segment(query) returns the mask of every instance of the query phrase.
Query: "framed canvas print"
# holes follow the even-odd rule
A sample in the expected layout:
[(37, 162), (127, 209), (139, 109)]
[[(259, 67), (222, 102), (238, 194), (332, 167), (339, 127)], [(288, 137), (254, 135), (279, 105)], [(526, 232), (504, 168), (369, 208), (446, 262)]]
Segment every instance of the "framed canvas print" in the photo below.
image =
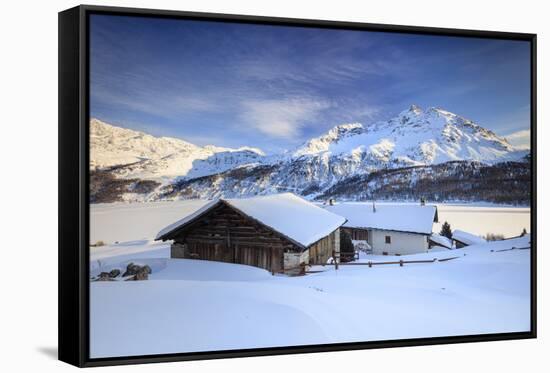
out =
[(536, 148), (536, 35), (526, 34), (89, 6), (81, 6), (59, 13), (59, 358), (76, 366), (90, 366), (531, 338), (536, 337)]

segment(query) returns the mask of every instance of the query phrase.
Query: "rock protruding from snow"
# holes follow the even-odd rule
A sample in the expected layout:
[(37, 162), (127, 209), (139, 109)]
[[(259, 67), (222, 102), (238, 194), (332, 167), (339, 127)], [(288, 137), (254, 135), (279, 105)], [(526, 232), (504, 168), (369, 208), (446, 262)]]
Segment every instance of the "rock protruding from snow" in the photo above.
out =
[(140, 265), (132, 263), (128, 263), (125, 273), (121, 276), (126, 277), (130, 277), (126, 280), (133, 280), (137, 281), (146, 280), (148, 279), (148, 275), (152, 273), (152, 271), (149, 265)]

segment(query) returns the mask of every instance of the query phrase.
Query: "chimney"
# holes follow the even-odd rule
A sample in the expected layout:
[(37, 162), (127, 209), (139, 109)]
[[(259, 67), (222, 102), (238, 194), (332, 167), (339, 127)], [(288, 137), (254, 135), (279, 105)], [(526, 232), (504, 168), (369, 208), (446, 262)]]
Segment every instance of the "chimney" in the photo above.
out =
[(420, 201), (420, 205), (423, 206), (425, 206), (426, 201), (424, 197), (421, 197)]
[(372, 203), (373, 213), (376, 213), (376, 207), (374, 199)]

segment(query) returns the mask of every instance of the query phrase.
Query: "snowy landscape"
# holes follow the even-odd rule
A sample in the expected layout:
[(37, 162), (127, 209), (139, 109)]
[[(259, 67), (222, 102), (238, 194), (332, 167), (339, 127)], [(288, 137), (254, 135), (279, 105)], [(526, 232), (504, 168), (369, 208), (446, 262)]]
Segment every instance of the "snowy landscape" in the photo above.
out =
[[(388, 122), (364, 127), (360, 124), (342, 125), (290, 152), (268, 155), (256, 148), (200, 147), (178, 139), (161, 138), (91, 120), (91, 154), (92, 190), (90, 234), (90, 307), (91, 356), (100, 357), (223, 350), (526, 331), (530, 328), (530, 235), (519, 235), (530, 230), (529, 151), (515, 148), (504, 139), (458, 116), (436, 108), (425, 111), (414, 106)], [(353, 220), (339, 204), (353, 201), (359, 214), (388, 206), (402, 210), (401, 214), (413, 214), (420, 198), (429, 197), (428, 204), (437, 207), (438, 220), (423, 219), (434, 246), (427, 250), (412, 246), (417, 253), (389, 256), (364, 251), (361, 241), (354, 241), (358, 257), (350, 264), (309, 265), (304, 276), (290, 276), (247, 265), (206, 260), (173, 258), (170, 241), (162, 242), (154, 239), (213, 204), (217, 199), (272, 195), (289, 189), (317, 205)], [(445, 221), (450, 223), (457, 239), (462, 236), (471, 237), (470, 247), (456, 248), (450, 239), (437, 235)], [(146, 281), (128, 281), (129, 267), (147, 268)], [(392, 216), (376, 215), (376, 227), (396, 230)], [(476, 184), (492, 188), (489, 194), (476, 194), (471, 187)], [(482, 238), (491, 235), (505, 240), (487, 242)], [(336, 201), (337, 206), (327, 206), (327, 200)], [(495, 188), (504, 182), (511, 187)]]
[[(427, 253), (398, 257), (403, 260), (457, 259), (416, 264), (369, 266), (341, 266), (336, 271), (332, 265), (313, 267), (307, 276), (291, 277), (272, 274), (262, 269), (243, 265), (188, 259), (170, 259), (170, 244), (153, 240), (160, 229), (208, 203), (196, 200), (129, 204), (123, 203), (91, 205), (91, 241), (104, 240), (105, 246), (89, 248), (92, 275), (117, 268), (123, 270), (130, 262), (151, 266), (152, 272), (147, 281), (90, 282), (91, 354), (96, 357), (301, 345), (524, 331), (530, 329), (530, 249), (530, 236), (487, 243), (456, 250), (432, 249)], [(489, 231), (502, 233), (507, 237), (517, 236), (523, 228), (529, 229), (530, 209), (488, 206), (439, 205), (440, 220), (452, 221), (453, 226), (481, 235)], [(388, 256), (361, 255), (358, 262), (387, 261)]]
[(531, 193), (532, 189), (530, 43), (507, 40), (281, 26), (134, 17), (116, 23), (116, 17), (93, 15), (90, 20), (89, 202), (90, 206), (90, 356), (94, 358), (488, 334), (531, 331)]
[[(257, 268), (233, 264), (181, 259), (149, 259), (154, 256), (168, 255), (168, 250), (157, 247), (139, 262), (152, 264), (153, 272), (149, 281), (133, 282), (97, 282), (91, 284), (91, 357), (122, 356), (145, 354), (205, 351), (411, 338), (528, 331), (530, 327), (530, 297), (529, 250), (496, 251), (527, 244), (527, 238), (487, 244), (462, 250), (460, 259), (442, 262), (381, 267), (347, 266), (335, 271), (333, 267), (320, 268), (321, 272), (302, 277), (279, 277)], [(420, 256), (431, 259), (449, 256), (446, 252)]]

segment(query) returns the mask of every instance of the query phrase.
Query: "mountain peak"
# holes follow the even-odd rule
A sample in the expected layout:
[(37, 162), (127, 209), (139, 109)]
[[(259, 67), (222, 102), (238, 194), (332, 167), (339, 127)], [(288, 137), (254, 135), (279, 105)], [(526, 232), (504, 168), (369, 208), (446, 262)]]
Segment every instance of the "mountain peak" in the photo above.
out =
[(412, 118), (418, 117), (423, 115), (425, 112), (421, 107), (415, 104), (411, 104), (408, 109), (404, 110), (398, 114), (397, 118), (399, 118), (399, 122), (403, 123), (407, 122)]
[(347, 134), (351, 132), (359, 132), (363, 130), (363, 125), (360, 123), (349, 123), (345, 124), (341, 124), (334, 127), (330, 130), (328, 131), (327, 135), (331, 135), (337, 137)]
[(323, 135), (308, 141), (294, 152), (295, 157), (319, 155), (334, 156), (340, 155), (363, 160), (368, 159), (375, 162), (393, 162), (397, 165), (412, 165), (440, 163), (449, 161), (472, 160), (489, 163), (517, 159), (522, 154), (505, 140), (489, 130), (482, 127), (470, 120), (438, 107), (430, 107), (426, 110), (414, 104), (392, 119), (371, 124), (365, 127), (359, 123), (343, 124), (334, 127)]
[(422, 113), (423, 111), (421, 107), (415, 104), (411, 104), (408, 110), (408, 111), (413, 113), (418, 114)]

